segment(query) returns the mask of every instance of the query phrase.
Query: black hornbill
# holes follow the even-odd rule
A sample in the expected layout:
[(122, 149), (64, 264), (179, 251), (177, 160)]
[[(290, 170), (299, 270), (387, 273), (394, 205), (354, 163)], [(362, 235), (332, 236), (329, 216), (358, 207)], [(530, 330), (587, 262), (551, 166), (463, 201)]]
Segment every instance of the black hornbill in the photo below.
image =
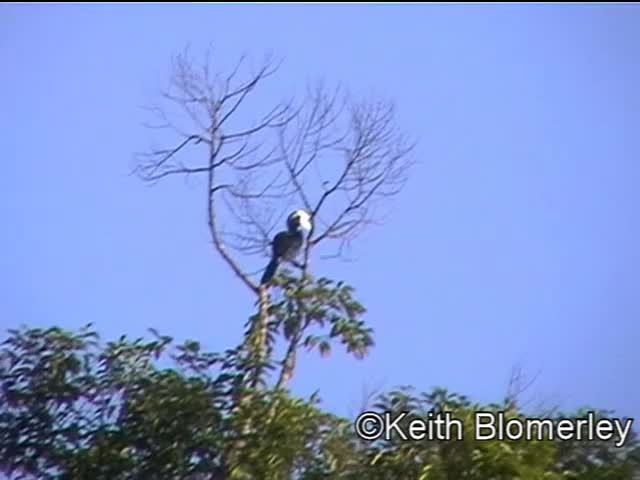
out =
[(271, 281), (277, 270), (280, 260), (286, 260), (293, 261), (296, 256), (299, 252), (304, 242), (303, 230), (309, 231), (311, 228), (311, 221), (310, 216), (305, 210), (296, 210), (289, 215), (287, 219), (287, 231), (281, 231), (275, 235), (272, 241), (272, 257), (266, 268), (261, 280), (261, 284), (265, 284)]

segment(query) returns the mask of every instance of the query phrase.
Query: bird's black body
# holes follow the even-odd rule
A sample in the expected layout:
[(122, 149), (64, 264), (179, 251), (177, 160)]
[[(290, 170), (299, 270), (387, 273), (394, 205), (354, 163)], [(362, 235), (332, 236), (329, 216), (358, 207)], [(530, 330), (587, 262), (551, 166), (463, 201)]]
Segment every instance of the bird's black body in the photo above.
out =
[(295, 212), (287, 219), (287, 230), (277, 233), (272, 240), (272, 257), (266, 268), (260, 283), (265, 284), (271, 281), (275, 274), (278, 266), (281, 260), (294, 260), (297, 255), (301, 250), (304, 240), (303, 234), (301, 228), (299, 215)]

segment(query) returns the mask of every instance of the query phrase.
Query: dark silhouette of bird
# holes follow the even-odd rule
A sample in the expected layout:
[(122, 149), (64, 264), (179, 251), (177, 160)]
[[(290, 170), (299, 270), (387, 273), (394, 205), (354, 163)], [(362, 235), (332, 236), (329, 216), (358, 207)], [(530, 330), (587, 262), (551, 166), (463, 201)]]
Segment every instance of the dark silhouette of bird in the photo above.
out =
[(266, 284), (270, 282), (274, 276), (281, 260), (286, 260), (293, 261), (301, 249), (304, 242), (303, 231), (308, 231), (312, 228), (310, 216), (306, 211), (298, 209), (291, 213), (287, 219), (287, 230), (278, 232), (274, 237), (271, 244), (272, 250), (272, 256), (270, 261), (265, 270), (261, 280), (261, 284)]

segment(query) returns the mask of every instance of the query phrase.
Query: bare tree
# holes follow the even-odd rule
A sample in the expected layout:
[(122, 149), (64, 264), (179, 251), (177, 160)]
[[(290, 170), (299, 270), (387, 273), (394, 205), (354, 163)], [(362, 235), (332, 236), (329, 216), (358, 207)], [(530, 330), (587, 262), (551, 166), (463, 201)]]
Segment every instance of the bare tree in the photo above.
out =
[[(153, 182), (175, 176), (194, 176), (205, 179), (207, 220), (214, 249), (241, 283), (256, 295), (259, 307), (255, 326), (246, 340), (263, 356), (269, 316), (268, 292), (254, 278), (270, 253), (270, 243), (275, 230), (293, 208), (304, 208), (312, 215), (313, 227), (307, 236), (301, 262), (296, 264), (303, 280), (308, 274), (312, 252), (327, 244), (329, 256), (342, 256), (345, 248), (368, 226), (379, 221), (380, 201), (396, 195), (406, 182), (413, 145), (395, 127), (395, 109), (393, 103), (369, 98), (357, 98), (341, 87), (328, 88), (322, 82), (308, 88), (302, 98), (280, 101), (261, 112), (257, 94), (278, 71), (279, 62), (267, 55), (258, 67), (253, 67), (243, 55), (227, 75), (216, 72), (210, 51), (200, 63), (186, 51), (173, 58), (169, 86), (162, 94), (161, 103), (148, 109), (157, 121), (147, 126), (170, 133), (162, 139), (173, 143), (139, 154), (136, 171), (144, 181)], [(297, 326), (287, 339), (288, 345), (277, 385), (282, 387), (292, 375), (302, 332), (310, 322), (304, 319), (304, 309), (300, 306)]]

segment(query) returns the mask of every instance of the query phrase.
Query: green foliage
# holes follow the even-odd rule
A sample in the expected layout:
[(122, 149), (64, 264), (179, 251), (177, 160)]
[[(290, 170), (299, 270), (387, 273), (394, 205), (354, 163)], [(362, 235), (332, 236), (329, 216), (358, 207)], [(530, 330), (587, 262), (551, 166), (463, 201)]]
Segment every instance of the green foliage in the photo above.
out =
[[(555, 446), (549, 442), (507, 441), (478, 441), (469, 433), (473, 431), (474, 415), (475, 411), (504, 411), (504, 408), (494, 408), (490, 406), (471, 403), (466, 397), (449, 393), (441, 388), (427, 394), (414, 394), (411, 388), (406, 387), (381, 396), (373, 410), (378, 412), (409, 413), (400, 423), (406, 427), (414, 418), (427, 418), (429, 413), (450, 412), (453, 418), (460, 419), (464, 425), (462, 440), (443, 441), (439, 439), (415, 441), (406, 441), (396, 437), (389, 441), (377, 441), (368, 445), (366, 454), (372, 467), (368, 473), (368, 478), (376, 479), (391, 478), (406, 478), (440, 480), (452, 478), (462, 478), (476, 480), (493, 479), (498, 480), (505, 479), (537, 480), (544, 478), (552, 480), (564, 478), (553, 470)], [(512, 416), (518, 416), (518, 412), (508, 412)]]
[[(246, 478), (285, 479), (314, 465), (334, 431), (343, 421), (317, 408), (316, 402), (292, 398), (283, 391), (249, 390), (238, 380), (243, 374), (242, 349), (230, 350), (223, 355), (202, 352), (197, 342), (190, 341), (172, 347), (172, 339), (155, 334), (157, 340), (149, 341), (120, 339), (102, 346), (96, 333), (87, 327), (77, 334), (56, 328), (12, 330), (0, 355), (0, 379), (2, 386), (0, 397), (0, 472), (21, 474), (26, 478), (85, 478), (110, 479), (183, 478), (187, 479)], [(172, 367), (159, 367), (170, 362)]]
[[(621, 447), (614, 447), (611, 443), (597, 440), (589, 441), (570, 440), (558, 443), (557, 450), (557, 461), (558, 469), (566, 473), (566, 479), (589, 480), (626, 480), (630, 479), (637, 480), (640, 476), (640, 444), (637, 431), (632, 431), (630, 439)], [(585, 418), (589, 409), (583, 409), (573, 414), (557, 413), (556, 418)], [(614, 412), (604, 411), (596, 411), (598, 417), (611, 417), (615, 416)]]
[(310, 350), (317, 349), (322, 356), (328, 354), (334, 341), (339, 341), (351, 353), (358, 358), (363, 358), (374, 344), (372, 330), (366, 326), (362, 318), (366, 310), (353, 296), (354, 290), (351, 286), (322, 277), (315, 279), (309, 275), (302, 281), (283, 268), (278, 277), (278, 284), (281, 288), (279, 296), (271, 302), (270, 312), (272, 316), (271, 329), (274, 334), (281, 333), (284, 340), (289, 341), (299, 336), (303, 346)]
[[(453, 479), (590, 480), (631, 480), (640, 469), (640, 452), (636, 438), (620, 449), (601, 442), (477, 441), (467, 434), (462, 441), (403, 441), (397, 438), (367, 442), (356, 438), (351, 422), (321, 410), (317, 398), (305, 400), (293, 397), (284, 390), (250, 389), (242, 382), (244, 364), (241, 347), (218, 354), (202, 351), (198, 342), (190, 341), (175, 346), (172, 339), (154, 332), (151, 341), (121, 339), (102, 344), (97, 334), (88, 327), (74, 333), (55, 328), (11, 330), (0, 353), (0, 472), (38, 479), (145, 479), (150, 478), (308, 480), (405, 479), (428, 480)], [(381, 395), (371, 409), (378, 412), (408, 412), (405, 423), (416, 416), (423, 418), (430, 412), (450, 412), (471, 430), (475, 410), (502, 410), (515, 417), (523, 414), (505, 405), (480, 405), (440, 388), (423, 395), (404, 388)]]
[[(55, 328), (14, 331), (4, 345), (0, 360), (3, 389), (0, 422), (0, 452), (5, 461), (1, 468), (8, 472), (17, 471), (40, 478), (150, 478), (154, 476), (183, 475), (204, 468), (208, 471), (215, 462), (220, 439), (218, 434), (221, 415), (212, 399), (219, 393), (214, 382), (168, 369), (159, 370), (153, 361), (159, 359), (170, 341), (167, 337), (152, 342), (130, 341), (123, 337), (102, 347), (98, 343), (98, 335), (87, 327), (77, 334)], [(204, 417), (209, 427), (203, 429), (193, 429)], [(163, 458), (162, 463), (145, 461), (155, 457)], [(193, 465), (192, 457), (199, 459)]]

